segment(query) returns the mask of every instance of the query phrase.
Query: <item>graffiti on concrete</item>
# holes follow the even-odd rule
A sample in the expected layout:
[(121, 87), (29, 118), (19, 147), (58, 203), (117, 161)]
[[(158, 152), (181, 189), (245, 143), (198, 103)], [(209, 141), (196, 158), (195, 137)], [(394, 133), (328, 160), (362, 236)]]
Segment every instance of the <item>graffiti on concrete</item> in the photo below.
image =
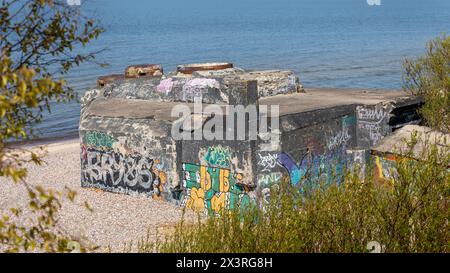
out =
[(125, 155), (111, 150), (107, 151), (99, 150), (82, 146), (82, 155), (81, 159), (82, 169), (82, 178), (85, 183), (94, 184), (117, 188), (118, 187), (126, 188), (140, 192), (144, 192), (153, 191), (155, 196), (160, 196), (164, 185), (167, 179), (167, 175), (161, 168), (160, 160), (154, 160), (139, 154)]
[(152, 167), (152, 173), (155, 174), (155, 178), (156, 178), (153, 182), (153, 189), (152, 187), (153, 193), (153, 198), (162, 200), (163, 198), (161, 193), (166, 192), (165, 188), (168, 177), (167, 173), (165, 171), (165, 165), (159, 159), (155, 159), (153, 163), (154, 163)]
[(204, 78), (196, 78), (189, 80), (184, 84), (182, 89), (183, 95), (183, 101), (194, 101), (194, 99), (203, 97), (203, 93), (202, 92), (207, 88), (211, 88), (218, 89), (220, 88), (220, 84), (216, 79)]
[(345, 116), (341, 118), (341, 123), (342, 125), (340, 130), (332, 135), (327, 141), (326, 145), (329, 150), (333, 150), (339, 148), (343, 148), (341, 147), (347, 146), (349, 140), (352, 138), (350, 132), (350, 126), (354, 125), (356, 120), (355, 116)]
[(270, 154), (258, 154), (259, 159), (257, 162), (258, 165), (262, 167), (261, 171), (264, 172), (269, 172), (273, 169), (278, 165), (278, 155), (276, 154), (272, 154), (268, 153)]
[(166, 95), (171, 92), (174, 84), (172, 80), (172, 78), (168, 78), (161, 81), (156, 88), (157, 92), (161, 93)]
[(347, 143), (351, 138), (350, 134), (349, 133), (349, 128), (347, 127), (345, 127), (335, 135), (331, 137), (330, 138), (327, 143), (327, 145), (328, 149), (332, 150), (337, 148), (343, 145), (346, 145)]
[(154, 198), (161, 198), (161, 193), (165, 192), (164, 188), (168, 179), (163, 162), (159, 159), (157, 159), (133, 151), (122, 144), (114, 137), (106, 132), (94, 131), (89, 131), (84, 134), (81, 149), (81, 172), (82, 180), (85, 185), (108, 189), (117, 189), (125, 191), (134, 191), (151, 193)]
[(362, 179), (364, 178), (366, 171), (366, 167), (368, 159), (368, 155), (366, 150), (358, 150), (352, 149), (354, 150), (348, 150), (346, 151), (347, 157), (347, 166), (349, 171), (353, 173), (356, 173)]
[(379, 140), (383, 139), (383, 136), (387, 134), (388, 126), (384, 123), (387, 123), (386, 119), (389, 117), (390, 110), (377, 105), (378, 106), (372, 108), (363, 106), (358, 106), (356, 110), (358, 119), (358, 128), (368, 132), (368, 136), (371, 143), (373, 145), (377, 144)]
[(381, 108), (368, 109), (364, 107), (359, 107), (358, 112), (358, 118), (361, 120), (365, 120), (379, 123), (380, 122), (386, 117), (387, 113)]
[(278, 155), (278, 160), (280, 163), (280, 165), (284, 167), (287, 171), (289, 175), (290, 179), (292, 185), (295, 186), (299, 183), (301, 179), (304, 174), (303, 175), (299, 166), (298, 167), (295, 161), (289, 154), (285, 153), (282, 153)]
[(300, 162), (299, 165), (288, 153), (279, 153), (278, 160), (280, 165), (284, 167), (289, 174), (291, 185), (297, 187), (308, 185), (312, 187), (318, 182), (321, 181), (328, 183), (335, 181), (339, 182), (346, 166), (345, 156), (341, 151), (337, 152), (330, 151), (320, 155), (306, 154)]
[(251, 201), (248, 193), (249, 189), (240, 184), (244, 176), (239, 173), (233, 173), (230, 169), (219, 168), (187, 163), (183, 163), (183, 188), (186, 190), (183, 205), (197, 212), (210, 213), (219, 213), (224, 209), (233, 209), (238, 206), (245, 207), (249, 205)]
[(395, 177), (395, 157), (393, 156), (388, 156), (384, 157), (376, 155), (375, 157), (374, 155), (375, 175), (375, 180), (378, 181), (390, 181), (394, 179)]
[(259, 174), (258, 177), (258, 186), (262, 188), (267, 187), (269, 187), (276, 184), (280, 181), (282, 177), (282, 173), (280, 172), (273, 172), (271, 173), (263, 174)]
[(231, 152), (229, 147), (225, 147), (221, 145), (216, 145), (218, 146), (208, 147), (205, 157), (206, 162), (211, 166), (219, 167), (224, 168), (229, 168), (230, 164)]
[[(301, 187), (307, 184), (313, 184), (319, 180), (323, 180), (329, 183), (334, 179), (339, 181), (340, 178), (346, 165), (346, 150), (351, 145), (350, 141), (353, 134), (351, 130), (355, 128), (356, 118), (354, 115), (346, 115), (334, 122), (339, 122), (340, 127), (332, 126), (325, 135), (330, 135), (323, 140), (313, 137), (309, 137), (307, 141), (307, 146), (304, 153), (298, 158), (292, 157), (289, 153), (282, 152), (278, 154), (276, 162), (286, 170), (290, 179), (291, 185), (297, 187)], [(269, 162), (274, 165), (272, 161), (265, 160), (264, 162)]]
[(84, 138), (83, 143), (88, 146), (91, 147), (105, 148), (108, 149), (112, 148), (113, 143), (117, 142), (116, 141), (113, 137), (105, 132), (95, 131), (88, 131), (84, 136)]

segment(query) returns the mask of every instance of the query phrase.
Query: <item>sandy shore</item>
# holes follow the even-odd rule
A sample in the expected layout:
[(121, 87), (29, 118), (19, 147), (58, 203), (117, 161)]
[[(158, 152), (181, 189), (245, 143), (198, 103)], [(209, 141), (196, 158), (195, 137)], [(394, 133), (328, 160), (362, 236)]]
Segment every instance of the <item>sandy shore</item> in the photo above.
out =
[[(161, 233), (174, 225), (181, 217), (182, 211), (174, 204), (150, 199), (142, 195), (132, 195), (116, 194), (94, 189), (88, 189), (80, 187), (80, 164), (78, 139), (70, 139), (42, 145), (47, 149), (47, 154), (44, 158), (45, 165), (39, 166), (31, 164), (27, 166), (28, 170), (27, 182), (34, 185), (39, 185), (61, 191), (66, 186), (78, 192), (74, 203), (66, 199), (63, 203), (63, 207), (60, 213), (60, 225), (72, 234), (84, 237), (100, 247), (100, 251), (104, 251), (111, 247), (112, 251), (122, 251), (125, 243), (138, 240), (146, 236), (148, 232), (154, 238), (157, 231)], [(2, 214), (12, 207), (24, 207), (27, 203), (27, 194), (23, 187), (0, 177), (0, 210)], [(88, 211), (83, 204), (86, 200), (92, 208), (93, 212)], [(43, 143), (26, 145), (30, 147), (35, 147)]]

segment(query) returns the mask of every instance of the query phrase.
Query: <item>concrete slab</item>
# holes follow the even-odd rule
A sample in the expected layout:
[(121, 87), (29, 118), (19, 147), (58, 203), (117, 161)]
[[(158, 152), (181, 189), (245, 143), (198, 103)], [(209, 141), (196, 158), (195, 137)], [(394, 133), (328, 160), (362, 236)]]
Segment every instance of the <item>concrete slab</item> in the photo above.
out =
[[(429, 127), (413, 125), (407, 125), (390, 135), (385, 137), (379, 144), (372, 148), (372, 153), (377, 154), (400, 155), (404, 156), (409, 155), (416, 159), (422, 159), (422, 153), (427, 146), (435, 145), (439, 152), (448, 155), (450, 152), (450, 134), (446, 134), (433, 130)], [(415, 134), (417, 138), (417, 144), (412, 149), (408, 147), (407, 143), (412, 141), (413, 134)]]
[[(384, 102), (389, 101), (395, 102), (404, 101), (414, 102), (419, 100), (408, 96), (405, 92), (398, 90), (372, 90), (350, 89), (307, 89), (305, 93), (300, 93), (285, 95), (279, 95), (268, 97), (259, 98), (259, 105), (280, 105), (280, 116), (292, 114), (332, 108), (338, 106), (363, 104), (366, 105), (373, 105)], [(87, 108), (85, 113), (88, 115), (114, 117), (139, 118), (145, 118), (167, 120), (175, 120), (170, 115), (171, 109), (177, 105), (186, 105), (193, 109), (193, 103), (152, 101), (141, 99), (115, 98), (100, 98), (93, 101), (92, 105)], [(205, 103), (204, 106), (210, 105)]]
[(260, 98), (258, 103), (269, 105), (280, 105), (280, 116), (296, 113), (305, 112), (345, 105), (354, 105), (358, 104), (373, 105), (384, 102), (389, 101), (400, 103), (404, 101), (414, 101), (419, 99), (413, 98), (403, 91), (399, 90), (375, 90), (351, 89), (313, 88), (315, 89), (306, 89), (304, 93), (299, 93), (287, 95), (279, 95), (268, 97)]

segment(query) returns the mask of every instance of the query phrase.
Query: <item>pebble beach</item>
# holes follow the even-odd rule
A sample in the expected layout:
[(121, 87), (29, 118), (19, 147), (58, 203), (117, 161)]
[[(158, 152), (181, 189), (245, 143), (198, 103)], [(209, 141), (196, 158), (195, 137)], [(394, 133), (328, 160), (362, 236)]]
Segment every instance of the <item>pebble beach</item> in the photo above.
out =
[[(74, 202), (63, 200), (62, 208), (59, 214), (59, 225), (71, 234), (82, 238), (99, 247), (97, 251), (105, 251), (120, 252), (126, 250), (125, 246), (144, 238), (149, 234), (151, 240), (156, 238), (156, 234), (162, 234), (173, 227), (181, 219), (182, 213), (181, 208), (171, 203), (151, 199), (143, 195), (129, 195), (106, 192), (96, 189), (82, 188), (80, 181), (80, 158), (79, 154), (80, 148), (78, 139), (70, 139), (48, 144), (33, 144), (30, 148), (45, 147), (46, 155), (42, 166), (31, 164), (27, 165), (28, 173), (26, 181), (32, 185), (38, 185), (60, 191), (67, 187), (77, 192)], [(7, 212), (13, 207), (27, 207), (28, 196), (24, 187), (2, 177), (0, 181), (0, 210), (2, 215)], [(92, 212), (85, 208), (85, 201), (92, 207)]]

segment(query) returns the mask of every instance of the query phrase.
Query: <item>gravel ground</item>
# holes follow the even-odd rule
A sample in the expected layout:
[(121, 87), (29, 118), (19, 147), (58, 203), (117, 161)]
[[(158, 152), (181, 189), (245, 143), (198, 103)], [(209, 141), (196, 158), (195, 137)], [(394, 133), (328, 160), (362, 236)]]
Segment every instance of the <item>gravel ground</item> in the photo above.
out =
[[(96, 245), (100, 246), (99, 251), (107, 251), (109, 246), (113, 252), (123, 251), (125, 243), (138, 240), (146, 236), (148, 231), (153, 239), (157, 231), (161, 234), (170, 229), (181, 219), (182, 210), (175, 205), (167, 202), (153, 200), (141, 195), (128, 195), (105, 192), (95, 189), (88, 189), (80, 187), (79, 144), (76, 140), (67, 140), (45, 146), (48, 152), (43, 166), (28, 165), (28, 183), (58, 190), (63, 190), (65, 185), (78, 193), (74, 203), (65, 199), (60, 215), (60, 223), (62, 227), (72, 234), (84, 237)], [(23, 187), (0, 177), (0, 210), (2, 214), (12, 207), (22, 207), (27, 205), (27, 195)], [(84, 205), (85, 200), (89, 203), (93, 212), (86, 209)]]

